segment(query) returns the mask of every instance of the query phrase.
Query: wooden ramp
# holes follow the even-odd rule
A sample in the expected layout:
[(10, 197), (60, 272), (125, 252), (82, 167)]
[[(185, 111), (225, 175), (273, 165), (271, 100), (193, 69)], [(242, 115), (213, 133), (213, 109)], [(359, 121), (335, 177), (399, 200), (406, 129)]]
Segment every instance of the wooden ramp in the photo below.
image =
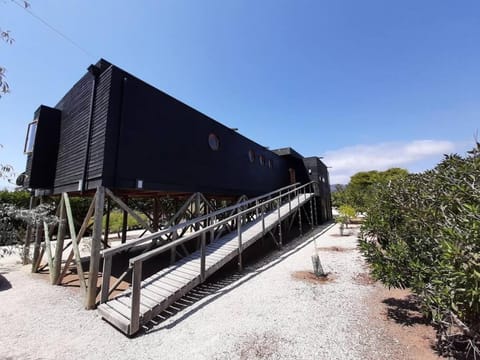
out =
[[(135, 307), (140, 309), (138, 314), (132, 310), (132, 299), (132, 288), (125, 291), (118, 296), (99, 305), (98, 310), (102, 317), (120, 330), (129, 335), (136, 333), (141, 325), (149, 321), (206, 279), (228, 262), (240, 254), (242, 250), (249, 246), (275, 228), (282, 221), (288, 217), (312, 198), (314, 194), (308, 193), (298, 194), (288, 202), (241, 226), (241, 232), (232, 231), (204, 247), (204, 270), (202, 274), (202, 254), (200, 250), (195, 252), (172, 265), (145, 279), (139, 283), (139, 303)], [(242, 249), (238, 249), (241, 242)]]

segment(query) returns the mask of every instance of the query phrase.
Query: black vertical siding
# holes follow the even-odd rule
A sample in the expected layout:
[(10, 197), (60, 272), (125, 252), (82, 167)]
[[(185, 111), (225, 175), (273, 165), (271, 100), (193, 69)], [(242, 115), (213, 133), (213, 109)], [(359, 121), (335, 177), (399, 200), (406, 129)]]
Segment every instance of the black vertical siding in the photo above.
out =
[(97, 80), (96, 89), (96, 94), (94, 104), (91, 132), (89, 154), (88, 159), (87, 176), (87, 180), (90, 181), (101, 178), (103, 173), (104, 154), (107, 123), (109, 111), (110, 93), (112, 68), (110, 67), (101, 74)]
[[(105, 61), (101, 61), (81, 78), (56, 106), (61, 113), (58, 147), (58, 155), (55, 159), (55, 170), (54, 193), (78, 190), (79, 181), (86, 179), (85, 189), (91, 189), (100, 183), (110, 188), (136, 190), (136, 179), (143, 181), (143, 190), (170, 192), (201, 192), (218, 195), (258, 195), (290, 184), (289, 168), (295, 169), (297, 181), (305, 183), (310, 179), (306, 167), (310, 162), (303, 163), (303, 157), (290, 149), (286, 154), (271, 151), (170, 96)], [(316, 181), (321, 173), (328, 180), (327, 168), (316, 158), (310, 161), (315, 170), (313, 177)], [(208, 138), (213, 132), (221, 141), (219, 151), (214, 151), (209, 147)], [(322, 196), (329, 196), (325, 183), (320, 192)], [(249, 150), (256, 154), (253, 163), (249, 158)], [(31, 155), (27, 161), (27, 170), (32, 168)], [(265, 159), (264, 165), (259, 162), (260, 155)]]
[(25, 184), (24, 184), (25, 186), (30, 188), (32, 187), (30, 184), (30, 178), (32, 166), (33, 155), (31, 152), (29, 155), (28, 153), (27, 159), (25, 173), (27, 174), (27, 178)]
[(74, 189), (78, 183), (82, 179), (87, 149), (88, 127), (90, 116), (90, 112), (91, 96), (93, 88), (93, 77), (90, 73), (86, 73), (74, 86), (57, 105), (56, 108), (62, 111), (59, 148), (54, 188), (58, 188), (75, 185)]
[[(280, 157), (267, 149), (157, 89), (124, 72), (117, 84), (124, 87), (118, 95), (119, 104), (116, 118), (110, 119), (117, 122), (118, 148), (113, 168), (116, 187), (134, 189), (136, 179), (143, 179), (144, 189), (169, 191), (192, 192), (198, 191), (212, 194), (235, 195), (255, 195), (267, 192), (285, 185), (288, 174), (288, 170)], [(212, 132), (220, 139), (220, 147), (218, 151), (211, 151), (207, 139)], [(250, 163), (248, 153), (251, 149), (255, 154), (255, 161)], [(265, 159), (264, 165), (260, 165), (259, 156)], [(268, 160), (273, 161), (273, 167), (269, 169)]]

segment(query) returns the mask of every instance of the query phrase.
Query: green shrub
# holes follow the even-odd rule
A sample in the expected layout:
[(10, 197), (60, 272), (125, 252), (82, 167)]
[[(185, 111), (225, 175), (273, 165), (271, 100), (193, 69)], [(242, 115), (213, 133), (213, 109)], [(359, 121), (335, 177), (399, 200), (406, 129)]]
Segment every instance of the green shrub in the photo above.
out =
[(419, 297), (424, 311), (437, 325), (442, 339), (448, 338), (447, 332), (452, 329), (451, 324), (462, 330), (462, 338), (468, 341), (470, 350), (478, 352), (478, 345), (480, 341), (480, 156), (479, 158), (480, 144), (465, 157), (454, 155), (446, 156), (444, 160), (432, 170), (419, 174), (413, 174), (393, 180), (386, 186), (377, 186), (373, 194), (372, 205), (368, 208), (360, 239), (360, 247), (367, 261), (371, 264), (373, 276), (390, 287), (409, 288)]

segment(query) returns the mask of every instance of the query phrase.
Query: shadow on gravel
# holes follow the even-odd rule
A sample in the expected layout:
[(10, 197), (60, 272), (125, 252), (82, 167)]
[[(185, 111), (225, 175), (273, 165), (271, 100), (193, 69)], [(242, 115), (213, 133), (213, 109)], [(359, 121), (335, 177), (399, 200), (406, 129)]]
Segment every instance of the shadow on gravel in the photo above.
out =
[(4, 277), (0, 274), (0, 291), (8, 290), (8, 289), (12, 288), (12, 286), (10, 282)]
[[(332, 223), (330, 222), (321, 225), (312, 231), (307, 232), (303, 237), (295, 237), (285, 244), (281, 249), (267, 255), (263, 254), (261, 258), (255, 258), (251, 263), (247, 264), (243, 272), (236, 272), (235, 260), (230, 264), (230, 269), (224, 272), (220, 271), (214, 275), (203, 284), (199, 285), (150, 321), (149, 323), (145, 324), (137, 335), (148, 334), (163, 330), (172, 328), (198, 311), (222, 296), (230, 292), (252, 278), (257, 276), (267, 270), (288, 258), (313, 242), (313, 239), (330, 227)], [(162, 323), (184, 309), (185, 311), (181, 316), (170, 323), (162, 326)], [(208, 300), (198, 306), (192, 306), (207, 296), (211, 296)], [(228, 288), (226, 287), (236, 282), (236, 284)], [(310, 238), (310, 242), (306, 240)], [(229, 267), (228, 263), (225, 267)]]
[(416, 299), (412, 294), (402, 299), (396, 298), (388, 298), (383, 300), (382, 302), (387, 305), (387, 317), (391, 319), (400, 324), (407, 326), (412, 326), (417, 324), (421, 324), (425, 325), (429, 323), (427, 319), (421, 313)]

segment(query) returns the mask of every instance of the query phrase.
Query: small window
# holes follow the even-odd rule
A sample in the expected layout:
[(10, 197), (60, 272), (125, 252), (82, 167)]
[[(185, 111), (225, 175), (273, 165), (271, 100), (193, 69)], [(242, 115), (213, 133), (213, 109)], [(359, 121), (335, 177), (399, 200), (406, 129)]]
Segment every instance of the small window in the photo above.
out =
[(248, 153), (249, 160), (252, 164), (255, 160), (255, 152), (253, 150), (249, 150)]
[(220, 142), (219, 144), (219, 139), (215, 134), (211, 133), (208, 138), (208, 142), (210, 147), (213, 151), (217, 151), (219, 148)]
[(268, 166), (271, 170), (273, 167), (273, 162), (270, 158), (268, 161)]
[(265, 164), (265, 160), (264, 156), (260, 155), (259, 158), (260, 165), (264, 166)]
[(33, 121), (35, 122), (31, 122), (28, 126), (26, 140), (25, 138), (24, 152), (25, 154), (29, 154), (33, 152), (35, 141), (37, 126), (37, 121)]

